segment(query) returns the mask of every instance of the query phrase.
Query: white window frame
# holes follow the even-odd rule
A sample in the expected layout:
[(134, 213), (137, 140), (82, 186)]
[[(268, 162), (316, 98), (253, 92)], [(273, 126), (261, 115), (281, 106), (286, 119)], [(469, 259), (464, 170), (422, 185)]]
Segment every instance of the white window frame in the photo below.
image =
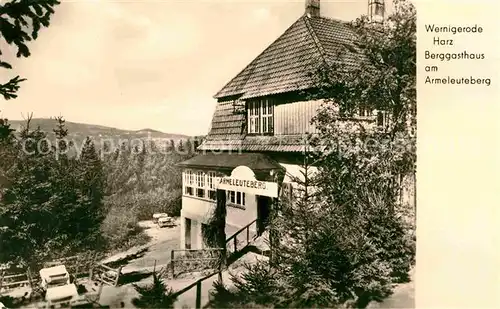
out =
[[(229, 191), (229, 190), (226, 192), (226, 196), (227, 204), (230, 205), (236, 206), (240, 208), (244, 208), (245, 206), (246, 196), (244, 192), (236, 191)], [(234, 198), (232, 201), (231, 197), (234, 193)], [(239, 198), (239, 203), (238, 200), (238, 196)]]
[(262, 122), (260, 127), (261, 129), (261, 133), (272, 133), (273, 131), (273, 118), (274, 110), (272, 102), (268, 99), (267, 99), (260, 101), (261, 103), (261, 120)]
[(184, 185), (183, 194), (187, 196), (194, 196), (195, 194), (194, 178), (194, 174), (192, 170), (189, 169), (184, 171)]
[[(206, 185), (206, 181), (205, 176), (206, 178), (205, 172), (199, 170), (195, 172), (196, 178), (195, 188), (196, 188), (195, 196), (199, 198), (205, 198), (206, 196), (205, 191)], [(201, 195), (200, 193), (201, 191)]]
[(272, 100), (268, 99), (261, 99), (259, 100), (252, 100), (248, 101), (248, 107), (247, 111), (248, 125), (247, 124), (249, 134), (272, 134), (274, 130), (274, 105)]
[(216, 200), (216, 183), (217, 173), (213, 171), (208, 171), (206, 175), (207, 179), (207, 190), (206, 197), (211, 200)]
[(251, 101), (249, 102), (248, 113), (248, 133), (259, 133), (260, 129), (259, 127), (260, 115), (260, 101)]
[(216, 179), (220, 176), (217, 172), (213, 171), (194, 170), (188, 169), (183, 172), (183, 195), (211, 201), (216, 201), (216, 193), (217, 187)]

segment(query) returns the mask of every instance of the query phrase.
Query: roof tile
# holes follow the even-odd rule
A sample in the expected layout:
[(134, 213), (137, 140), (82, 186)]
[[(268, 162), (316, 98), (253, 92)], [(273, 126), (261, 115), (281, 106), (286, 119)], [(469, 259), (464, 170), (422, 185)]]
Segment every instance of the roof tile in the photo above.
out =
[[(360, 55), (355, 51), (353, 43), (356, 38), (354, 31), (346, 22), (320, 17), (309, 17), (305, 14), (293, 24), (275, 41), (258, 56), (215, 95), (218, 99), (230, 96), (241, 96), (241, 99), (264, 96), (299, 90), (303, 90), (313, 86), (313, 81), (310, 74), (323, 64), (342, 63), (355, 66), (359, 63)], [(352, 48), (345, 49), (346, 45)]]

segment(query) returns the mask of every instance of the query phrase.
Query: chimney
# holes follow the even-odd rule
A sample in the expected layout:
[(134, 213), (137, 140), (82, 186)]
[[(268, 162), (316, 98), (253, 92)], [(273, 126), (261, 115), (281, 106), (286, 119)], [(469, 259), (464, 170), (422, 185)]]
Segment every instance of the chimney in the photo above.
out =
[(305, 14), (309, 17), (320, 17), (320, 0), (306, 0), (305, 10)]
[(383, 22), (385, 13), (385, 5), (384, 0), (368, 0), (368, 17), (370, 21), (375, 22)]

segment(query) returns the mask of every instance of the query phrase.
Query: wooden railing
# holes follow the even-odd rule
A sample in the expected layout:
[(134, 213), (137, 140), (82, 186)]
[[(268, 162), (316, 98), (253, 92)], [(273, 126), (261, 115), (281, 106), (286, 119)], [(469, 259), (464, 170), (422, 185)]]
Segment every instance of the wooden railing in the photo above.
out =
[(26, 286), (30, 286), (31, 284), (28, 272), (25, 273), (9, 275), (6, 275), (3, 273), (0, 274), (0, 292), (6, 291), (20, 287)]
[[(233, 253), (238, 251), (238, 244), (242, 242), (242, 238), (238, 239), (239, 236), (247, 236), (243, 238), (243, 242), (244, 245), (239, 248), (239, 249), (243, 249), (245, 247), (249, 244), (251, 240), (254, 240), (257, 235), (257, 219), (256, 219), (251, 222), (239, 230), (226, 240), (226, 248), (229, 252)], [(250, 227), (255, 224), (255, 229), (256, 233), (251, 238), (250, 235)], [(244, 233), (245, 231), (245, 234), (241, 234)], [(232, 246), (232, 251), (231, 249)]]
[[(238, 249), (242, 249), (248, 245), (254, 238), (258, 236), (257, 231), (257, 218), (239, 230), (231, 236), (226, 240), (226, 249), (232, 253), (238, 252)], [(195, 307), (196, 309), (201, 308), (202, 292), (202, 285), (204, 281), (218, 274), (222, 274), (222, 269), (220, 269), (198, 280), (173, 294), (173, 297), (178, 297), (196, 287), (196, 298)], [(237, 246), (242, 242), (238, 240), (238, 236), (244, 236), (244, 245), (240, 248)], [(174, 261), (174, 251), (201, 251), (199, 250), (172, 250), (172, 261)], [(251, 238), (251, 233), (250, 229), (254, 224), (256, 233)], [(221, 248), (214, 249), (204, 249), (209, 250), (221, 251)], [(173, 262), (171, 265), (173, 275)], [(231, 245), (233, 250), (228, 250), (232, 248)]]
[(182, 289), (172, 294), (172, 297), (176, 298), (196, 287), (196, 293), (195, 308), (197, 309), (201, 308), (202, 288), (202, 282), (222, 272), (218, 270), (198, 280)]

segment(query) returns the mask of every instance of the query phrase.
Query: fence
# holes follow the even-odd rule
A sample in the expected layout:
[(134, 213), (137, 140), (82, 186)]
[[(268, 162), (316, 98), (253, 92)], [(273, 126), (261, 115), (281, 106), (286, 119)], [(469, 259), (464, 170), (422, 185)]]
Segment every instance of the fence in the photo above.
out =
[[(93, 266), (89, 263), (78, 263), (76, 257), (67, 258), (44, 263), (43, 268), (61, 265), (65, 265), (69, 273), (76, 279), (89, 276), (88, 277), (91, 281), (95, 281), (104, 284), (112, 286), (116, 286), (119, 284), (122, 266), (116, 269), (102, 264), (98, 264)], [(19, 288), (28, 287), (33, 291), (38, 291), (40, 290), (39, 286), (40, 280), (38, 273), (34, 273), (28, 268), (21, 273), (13, 274), (6, 273), (6, 270), (0, 270), (0, 293), (6, 293)]]
[(119, 284), (122, 266), (116, 269), (103, 264), (98, 264), (91, 268), (90, 267), (89, 276), (90, 281), (96, 281), (107, 285), (114, 286), (118, 286)]
[(171, 252), (171, 260), (169, 264), (169, 271), (171, 278), (175, 278), (178, 275), (185, 272), (206, 270), (218, 268), (223, 252), (222, 248), (208, 248), (199, 250), (195, 249), (173, 250)]
[(6, 275), (6, 271), (2, 271), (0, 275), (0, 293), (6, 292), (14, 289), (22, 287), (31, 286), (29, 272), (27, 271), (23, 273), (19, 274)]

